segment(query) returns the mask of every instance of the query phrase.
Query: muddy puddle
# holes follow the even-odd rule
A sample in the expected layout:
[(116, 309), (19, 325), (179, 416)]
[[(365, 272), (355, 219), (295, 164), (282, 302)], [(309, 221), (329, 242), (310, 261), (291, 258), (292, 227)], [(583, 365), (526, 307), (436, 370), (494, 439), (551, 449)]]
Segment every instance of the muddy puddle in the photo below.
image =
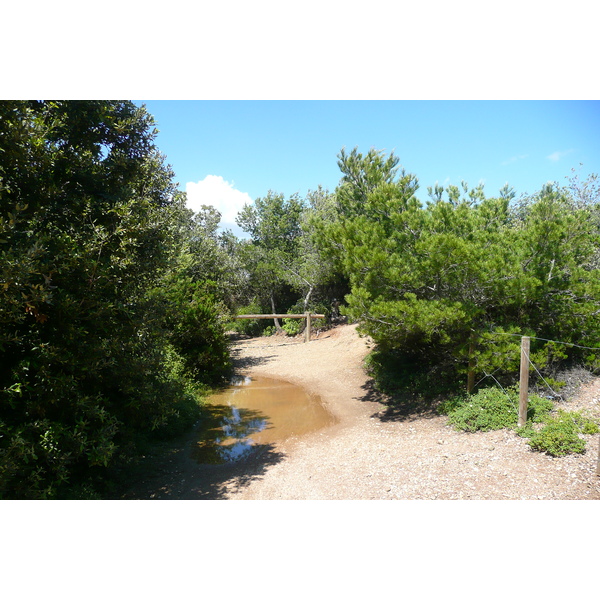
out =
[(307, 393), (304, 389), (284, 381), (263, 377), (239, 377), (234, 380), (229, 388), (209, 398), (209, 407), (200, 438), (193, 448), (193, 458), (204, 464), (222, 464), (235, 462), (263, 449), (289, 438), (302, 436), (332, 424), (336, 421), (323, 406), (318, 396)]

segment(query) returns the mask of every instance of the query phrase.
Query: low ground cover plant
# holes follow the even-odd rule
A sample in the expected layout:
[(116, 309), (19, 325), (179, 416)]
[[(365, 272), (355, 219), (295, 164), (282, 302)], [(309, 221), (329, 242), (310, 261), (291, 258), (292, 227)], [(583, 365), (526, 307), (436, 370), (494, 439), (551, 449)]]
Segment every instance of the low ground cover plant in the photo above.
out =
[(533, 433), (528, 441), (529, 445), (535, 450), (547, 453), (558, 457), (573, 453), (585, 453), (586, 441), (581, 438), (579, 434), (593, 434), (599, 431), (598, 424), (588, 417), (578, 412), (568, 412), (559, 410), (557, 414), (548, 418), (543, 428)]
[(548, 453), (553, 456), (563, 456), (573, 453), (584, 453), (586, 443), (580, 434), (594, 434), (600, 430), (597, 423), (589, 417), (579, 412), (555, 411), (556, 407), (552, 400), (535, 394), (529, 396), (526, 426), (518, 428), (518, 392), (514, 387), (504, 390), (497, 388), (485, 388), (470, 396), (454, 397), (440, 405), (440, 412), (447, 414), (449, 421), (456, 429), (469, 432), (496, 430), (506, 428), (515, 429), (518, 434), (528, 439), (528, 443), (534, 450)]
[[(456, 399), (446, 408), (450, 423), (454, 425), (457, 429), (471, 432), (478, 431), (487, 431), (508, 428), (516, 428), (518, 420), (518, 394), (514, 389), (510, 388), (505, 391), (498, 388), (494, 387), (480, 389), (476, 394)], [(540, 422), (554, 407), (554, 402), (535, 394), (529, 397), (527, 418), (528, 422)]]

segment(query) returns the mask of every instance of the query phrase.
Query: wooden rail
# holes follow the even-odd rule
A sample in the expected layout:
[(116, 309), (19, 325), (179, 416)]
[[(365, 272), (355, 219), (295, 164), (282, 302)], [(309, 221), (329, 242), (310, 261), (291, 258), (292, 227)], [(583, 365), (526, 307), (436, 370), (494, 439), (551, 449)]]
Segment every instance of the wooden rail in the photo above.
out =
[(238, 315), (233, 318), (236, 319), (262, 319), (291, 318), (306, 319), (305, 336), (304, 342), (310, 341), (311, 319), (320, 318), (325, 318), (325, 314), (312, 314), (307, 312), (303, 314), (265, 314), (243, 315)]
[(235, 319), (263, 319), (286, 318), (305, 318), (308, 314), (312, 320), (312, 318), (325, 318), (325, 314), (317, 314), (306, 313), (302, 314), (261, 314), (239, 315), (232, 317)]

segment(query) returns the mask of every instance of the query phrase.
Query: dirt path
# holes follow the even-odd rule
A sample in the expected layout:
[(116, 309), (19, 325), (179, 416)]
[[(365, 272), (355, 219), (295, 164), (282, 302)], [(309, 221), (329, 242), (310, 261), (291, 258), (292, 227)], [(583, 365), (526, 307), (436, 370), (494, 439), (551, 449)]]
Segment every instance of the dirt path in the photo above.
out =
[[(270, 376), (292, 382), (320, 395), (325, 406), (337, 419), (337, 424), (305, 437), (288, 440), (279, 446), (268, 448), (256, 458), (236, 465), (221, 466), (199, 465), (189, 457), (189, 446), (173, 454), (159, 475), (129, 497), (196, 499), (337, 499), (341, 500), (362, 499), (600, 499), (600, 478), (595, 475), (599, 436), (589, 436), (586, 454), (557, 458), (531, 451), (525, 440), (508, 430), (471, 434), (457, 432), (448, 426), (446, 418), (438, 416), (392, 420), (383, 419), (382, 405), (372, 400), (368, 378), (362, 368), (362, 362), (371, 347), (369, 341), (357, 335), (355, 326), (342, 326), (326, 332), (306, 345), (299, 339), (270, 337), (237, 341), (233, 348), (237, 369), (241, 374)], [(600, 417), (600, 378), (582, 388), (580, 394), (568, 406), (578, 410), (585, 408)]]

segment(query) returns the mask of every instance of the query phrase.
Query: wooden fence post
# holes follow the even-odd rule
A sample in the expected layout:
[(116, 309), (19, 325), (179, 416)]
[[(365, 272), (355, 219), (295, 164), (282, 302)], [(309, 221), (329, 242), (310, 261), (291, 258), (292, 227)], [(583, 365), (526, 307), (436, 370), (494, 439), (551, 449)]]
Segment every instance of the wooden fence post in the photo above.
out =
[(596, 475), (599, 476), (600, 476), (600, 437), (599, 435), (599, 440), (598, 457), (596, 471)]
[(529, 362), (530, 340), (529, 336), (523, 336), (521, 342), (520, 382), (519, 405), (518, 426), (520, 427), (524, 426), (527, 419), (528, 391), (529, 377)]
[(306, 318), (305, 337), (305, 342), (309, 342), (311, 333), (310, 334), (311, 326), (311, 316), (310, 312), (306, 312), (305, 314)]

